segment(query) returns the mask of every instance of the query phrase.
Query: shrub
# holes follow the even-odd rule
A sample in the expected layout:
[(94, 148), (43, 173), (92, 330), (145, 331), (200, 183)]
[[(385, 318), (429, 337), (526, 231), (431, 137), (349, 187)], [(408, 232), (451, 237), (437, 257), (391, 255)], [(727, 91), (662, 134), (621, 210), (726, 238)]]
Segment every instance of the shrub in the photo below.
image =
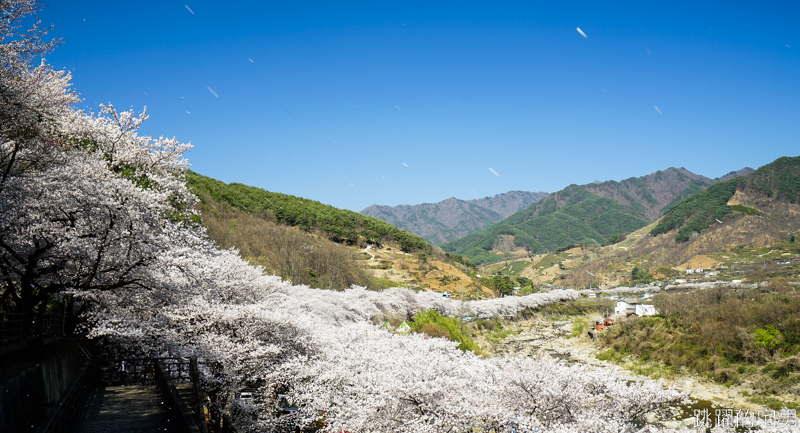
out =
[(478, 346), (467, 336), (461, 333), (461, 322), (454, 318), (449, 317), (445, 317), (433, 309), (429, 309), (416, 315), (414, 321), (411, 325), (412, 331), (417, 332), (426, 332), (422, 330), (427, 324), (433, 324), (444, 330), (450, 340), (459, 343), (458, 348), (464, 351), (472, 351), (480, 354)]
[(420, 333), (424, 333), (431, 337), (441, 338), (445, 338), (449, 339), (451, 338), (449, 334), (445, 329), (438, 325), (434, 323), (427, 323), (421, 327), (419, 331)]
[(761, 346), (769, 349), (773, 349), (783, 344), (783, 338), (780, 331), (771, 326), (767, 326), (766, 329), (757, 329), (754, 331), (757, 335), (756, 339), (756, 343)]
[(780, 362), (781, 368), (783, 368), (787, 371), (800, 371), (800, 356), (792, 356), (784, 359)]
[(726, 383), (736, 378), (737, 376), (737, 371), (733, 369), (729, 368), (720, 368), (722, 369), (717, 369), (714, 373), (715, 380), (722, 383)]

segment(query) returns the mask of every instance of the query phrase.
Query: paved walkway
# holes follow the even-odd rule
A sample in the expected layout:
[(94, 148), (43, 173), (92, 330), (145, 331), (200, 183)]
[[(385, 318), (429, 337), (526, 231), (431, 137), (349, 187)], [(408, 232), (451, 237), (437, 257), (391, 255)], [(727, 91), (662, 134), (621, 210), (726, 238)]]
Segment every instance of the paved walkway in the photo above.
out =
[(168, 431), (169, 427), (167, 414), (157, 388), (153, 386), (110, 386), (102, 388), (96, 388), (89, 391), (86, 400), (75, 416), (69, 431), (79, 433), (148, 433), (160, 431)]

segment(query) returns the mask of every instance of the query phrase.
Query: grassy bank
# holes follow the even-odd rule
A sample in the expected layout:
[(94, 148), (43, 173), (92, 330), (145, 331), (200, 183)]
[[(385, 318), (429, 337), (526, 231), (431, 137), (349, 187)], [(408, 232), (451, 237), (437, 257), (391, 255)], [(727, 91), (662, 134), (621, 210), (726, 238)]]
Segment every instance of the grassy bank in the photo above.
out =
[(800, 298), (794, 287), (775, 282), (768, 288), (752, 289), (715, 288), (687, 293), (659, 295), (654, 302), (662, 315), (634, 318), (619, 323), (603, 334), (601, 344), (609, 349), (601, 354), (601, 358), (618, 361), (623, 357), (635, 357), (642, 361), (657, 364), (675, 373), (695, 372), (726, 386), (749, 384), (759, 395), (759, 399), (775, 400), (775, 395), (800, 394)]

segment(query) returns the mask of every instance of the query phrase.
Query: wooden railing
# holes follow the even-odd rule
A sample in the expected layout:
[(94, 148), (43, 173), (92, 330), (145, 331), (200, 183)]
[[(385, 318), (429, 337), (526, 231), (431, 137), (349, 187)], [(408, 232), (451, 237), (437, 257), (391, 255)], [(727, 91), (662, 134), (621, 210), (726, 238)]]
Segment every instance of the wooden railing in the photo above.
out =
[[(183, 383), (193, 383), (193, 398), (196, 404), (193, 418), (195, 425), (199, 428), (201, 433), (208, 433), (203, 408), (203, 395), (198, 373), (196, 358), (191, 358), (137, 358), (97, 361), (96, 380), (100, 383), (110, 385), (146, 385), (155, 384), (160, 387), (164, 384), (159, 375), (173, 385)], [(163, 397), (168, 399), (171, 392)], [(184, 401), (183, 406), (188, 407)]]
[(155, 361), (155, 376), (156, 384), (163, 399), (174, 431), (182, 433), (199, 433), (201, 432), (197, 424), (193, 418), (191, 411), (181, 397), (170, 375), (170, 369), (160, 358)]
[(90, 374), (91, 366), (90, 362), (86, 362), (69, 388), (64, 392), (56, 403), (36, 430), (35, 433), (56, 433), (67, 432), (73, 416), (76, 412), (84, 397), (90, 381)]
[[(121, 360), (94, 360), (84, 365), (73, 382), (50, 411), (35, 433), (64, 432), (68, 430), (71, 416), (82, 401), (87, 389), (92, 383), (108, 385), (156, 385), (162, 397), (171, 422), (173, 431), (184, 433), (208, 433), (203, 406), (203, 396), (199, 381), (196, 358), (136, 358)], [(197, 404), (194, 413), (183, 399), (175, 383), (194, 383), (194, 398)], [(240, 433), (228, 417), (223, 415), (217, 433)]]
[(27, 314), (0, 313), (0, 347), (3, 347), (26, 341), (32, 331), (32, 323), (31, 316)]
[(64, 317), (60, 314), (43, 314), (41, 326), (35, 326), (33, 315), (25, 313), (0, 313), (0, 354), (8, 353), (26, 347), (27, 342), (33, 339), (40, 339), (45, 340), (59, 337), (63, 335), (63, 325)]

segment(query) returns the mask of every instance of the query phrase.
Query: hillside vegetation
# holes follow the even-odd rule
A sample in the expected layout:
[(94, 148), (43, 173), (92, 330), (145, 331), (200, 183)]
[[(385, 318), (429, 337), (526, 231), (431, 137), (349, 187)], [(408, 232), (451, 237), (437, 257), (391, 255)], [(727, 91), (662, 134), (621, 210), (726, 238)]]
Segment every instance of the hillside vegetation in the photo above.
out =
[(706, 376), (728, 386), (739, 385), (764, 395), (756, 401), (779, 410), (784, 403), (796, 408), (798, 404), (779, 400), (772, 395), (792, 394), (796, 396), (800, 390), (800, 304), (796, 288), (774, 280), (770, 286), (759, 289), (741, 289), (721, 287), (684, 293), (659, 294), (654, 302), (661, 315), (624, 320), (603, 334), (602, 343), (613, 351), (603, 356), (610, 358), (633, 355), (643, 360), (659, 361), (676, 373), (686, 369)]
[[(703, 190), (722, 179), (711, 179), (692, 173), (685, 169), (671, 168), (644, 176), (620, 181), (599, 182), (580, 186), (573, 185), (550, 195), (508, 218), (481, 231), (442, 245), (444, 250), (467, 256), (478, 264), (499, 260), (503, 251), (523, 250), (527, 253), (542, 253), (577, 244), (600, 245), (617, 241), (623, 235), (645, 226), (661, 216), (664, 209)], [(727, 174), (723, 179), (734, 177), (753, 170), (747, 168)], [(512, 238), (512, 242), (502, 242), (503, 236)]]
[[(454, 296), (470, 299), (485, 297), (492, 293), (475, 278), (474, 265), (462, 257), (451, 255), (426, 243), (419, 238), (375, 219), (308, 200), (235, 184), (227, 185), (219, 181), (190, 172), (188, 181), (200, 201), (199, 209), (209, 237), (223, 248), (235, 247), (247, 261), (296, 284), (303, 284), (316, 288), (341, 290), (357, 284), (375, 290), (398, 286), (454, 292)], [(328, 221), (345, 221), (354, 221), (346, 238), (338, 231), (324, 230)], [(262, 207), (264, 202), (282, 212), (278, 214)], [(293, 226), (286, 223), (302, 220), (305, 225)], [(389, 233), (376, 241), (378, 230)], [(366, 229), (377, 225), (377, 230)], [(293, 206), (283, 205), (295, 202)], [(394, 239), (407, 241), (402, 243)]]
[(299, 228), (306, 232), (320, 234), (337, 243), (352, 245), (382, 244), (388, 242), (394, 242), (404, 251), (416, 251), (431, 247), (423, 238), (402, 230), (378, 219), (347, 210), (340, 209), (316, 201), (269, 191), (237, 183), (228, 184), (190, 171), (187, 176), (187, 183), (199, 197), (209, 197), (218, 202), (262, 216), (266, 219), (273, 219), (277, 223)]
[(208, 236), (224, 249), (235, 247), (243, 258), (253, 264), (262, 266), (266, 272), (278, 275), (297, 284), (304, 284), (310, 287), (339, 290), (358, 285), (375, 289), (382, 288), (382, 282), (371, 277), (369, 273), (364, 269), (353, 248), (332, 242), (324, 237), (316, 236), (293, 227), (277, 224), (272, 213), (262, 212), (251, 213), (216, 200), (202, 190), (195, 190), (201, 200), (200, 208), (204, 225), (207, 229)]
[[(653, 236), (676, 230), (675, 241), (682, 242), (689, 240), (693, 233), (698, 233), (735, 211), (734, 207), (728, 204), (729, 200), (733, 197), (737, 190), (749, 190), (773, 198), (791, 203), (800, 203), (800, 157), (782, 157), (770, 163), (747, 175), (739, 177), (713, 185), (703, 192), (681, 202), (670, 209), (659, 223), (651, 232)], [(747, 211), (742, 207), (739, 211)]]
[(644, 213), (630, 206), (622, 205), (610, 199), (600, 197), (577, 185), (573, 185), (563, 190), (552, 194), (528, 208), (481, 232), (470, 235), (457, 241), (442, 245), (444, 250), (462, 254), (479, 263), (500, 259), (497, 255), (492, 253), (496, 242), (501, 235), (510, 235), (514, 237), (514, 245), (534, 253), (553, 251), (559, 247), (574, 243), (601, 243), (613, 234), (635, 230), (647, 223)]

